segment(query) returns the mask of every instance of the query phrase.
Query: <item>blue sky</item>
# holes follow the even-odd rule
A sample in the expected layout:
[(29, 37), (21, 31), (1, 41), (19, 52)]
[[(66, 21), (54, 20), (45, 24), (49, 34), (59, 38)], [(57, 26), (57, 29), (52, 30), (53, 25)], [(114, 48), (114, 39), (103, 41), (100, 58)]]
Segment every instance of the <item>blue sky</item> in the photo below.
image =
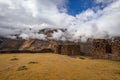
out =
[(68, 14), (75, 16), (75, 15), (80, 13), (86, 10), (94, 7), (94, 8), (97, 7), (101, 8), (101, 9), (105, 7), (106, 6), (101, 3), (97, 4), (96, 5), (95, 0), (69, 0), (67, 6)]

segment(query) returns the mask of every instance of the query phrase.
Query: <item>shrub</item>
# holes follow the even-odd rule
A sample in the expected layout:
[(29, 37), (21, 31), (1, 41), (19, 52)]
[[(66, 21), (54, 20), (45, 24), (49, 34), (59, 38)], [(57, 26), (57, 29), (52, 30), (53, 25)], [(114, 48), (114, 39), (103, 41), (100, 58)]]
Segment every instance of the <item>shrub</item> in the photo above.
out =
[(86, 58), (81, 56), (79, 58), (84, 60)]
[(25, 70), (29, 69), (25, 66), (20, 66), (20, 68), (19, 66), (17, 70), (19, 71), (24, 70)]
[(37, 64), (39, 62), (31, 61), (27, 64)]
[(12, 61), (20, 60), (17, 58), (11, 58), (13, 59), (9, 59)]

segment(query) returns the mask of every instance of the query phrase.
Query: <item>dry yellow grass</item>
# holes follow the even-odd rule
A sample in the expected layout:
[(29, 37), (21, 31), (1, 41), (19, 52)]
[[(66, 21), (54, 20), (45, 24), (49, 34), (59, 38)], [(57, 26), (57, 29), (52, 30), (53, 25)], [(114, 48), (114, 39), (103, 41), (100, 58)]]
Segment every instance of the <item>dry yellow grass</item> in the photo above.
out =
[[(50, 54), (51, 53), (47, 54), (0, 54), (0, 80), (120, 80), (120, 62), (111, 61), (107, 60), (96, 60), (88, 59), (88, 58), (83, 60), (78, 58), (72, 58), (68, 56), (55, 54)], [(27, 66), (28, 69), (27, 70), (23, 70), (19, 71), (17, 70), (19, 66), (23, 66), (23, 65)], [(36, 64), (27, 64), (31, 61), (39, 62)], [(12, 61), (9, 59), (11, 59), (15, 57), (19, 59), (17, 60)]]

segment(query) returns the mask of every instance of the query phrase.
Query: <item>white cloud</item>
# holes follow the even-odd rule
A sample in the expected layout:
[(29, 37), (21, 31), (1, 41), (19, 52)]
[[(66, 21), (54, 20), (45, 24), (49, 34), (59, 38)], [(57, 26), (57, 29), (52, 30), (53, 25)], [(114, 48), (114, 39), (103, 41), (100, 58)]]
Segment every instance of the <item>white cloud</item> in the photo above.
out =
[(73, 40), (78, 38), (78, 40), (80, 36), (82, 40), (89, 38), (105, 38), (108, 34), (110, 37), (115, 36), (120, 36), (120, 32), (119, 34), (120, 29), (119, 24), (120, 26), (120, 0), (117, 0), (110, 4), (102, 10), (97, 10), (96, 14), (92, 9), (89, 9), (85, 11), (86, 12), (81, 13), (76, 16), (76, 20), (72, 23), (74, 23), (74, 25), (70, 25), (72, 26), (68, 28), (70, 33), (71, 31), (74, 36), (70, 38), (73, 38)]
[(29, 31), (30, 34), (29, 28), (33, 27), (32, 28), (32, 31), (34, 31), (30, 33), (32, 33), (36, 31), (36, 30), (38, 31), (43, 28), (53, 28), (58, 27), (56, 28), (63, 27), (67, 26), (68, 22), (71, 18), (70, 16), (65, 13), (66, 12), (65, 5), (65, 0), (51, 0), (53, 1), (47, 0), (0, 0), (0, 32), (4, 30), (4, 33), (1, 33), (1, 36), (7, 36), (12, 34), (16, 34), (16, 30), (17, 31), (18, 31), (17, 33), (20, 34), (20, 32), (25, 33), (27, 33)]
[(96, 3), (99, 3), (108, 4), (114, 1), (118, 1), (116, 0), (95, 0)]
[(120, 22), (120, 0), (94, 0), (97, 2), (95, 3), (100, 3), (107, 4), (107, 6), (102, 10), (98, 8), (97, 9), (95, 13), (92, 9), (87, 9), (87, 10), (81, 13), (76, 15), (77, 16), (72, 16), (66, 13), (67, 11), (67, 9), (65, 8), (67, 0), (0, 0), (0, 36), (4, 36), (9, 37), (14, 34), (19, 34), (21, 37), (26, 38), (30, 38), (45, 39), (46, 35), (40, 34), (38, 34), (39, 30), (45, 28), (65, 28), (68, 30), (65, 32), (60, 32), (62, 31), (54, 32), (52, 37), (58, 40), (62, 40), (79, 41), (81, 40), (84, 41), (88, 38), (103, 38), (107, 36), (105, 35), (109, 35), (110, 37), (115, 36), (120, 36), (119, 29), (120, 31), (120, 26), (119, 28)]

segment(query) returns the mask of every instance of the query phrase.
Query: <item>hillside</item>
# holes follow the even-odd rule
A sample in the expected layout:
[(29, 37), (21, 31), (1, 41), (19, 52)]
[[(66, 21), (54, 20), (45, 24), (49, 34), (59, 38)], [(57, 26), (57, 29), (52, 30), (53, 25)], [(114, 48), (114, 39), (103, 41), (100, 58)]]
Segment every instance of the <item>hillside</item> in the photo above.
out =
[(38, 50), (40, 50), (46, 48), (51, 48), (51, 44), (49, 43), (53, 43), (55, 42), (51, 42), (54, 40), (50, 38), (52, 35), (52, 33), (57, 32), (59, 30), (63, 32), (66, 30), (64, 29), (58, 29), (50, 28), (52, 29), (48, 28), (44, 28), (46, 29), (42, 29), (37, 33), (46, 35), (46, 40), (38, 39), (33, 39), (35, 38), (31, 39), (33, 38), (27, 39), (23, 39), (17, 34), (13, 36), (16, 36), (16, 39), (13, 39), (0, 37), (0, 51), (3, 50), (9, 50), (7, 51), (12, 50), (35, 50), (33, 51)]
[(40, 50), (44, 48), (48, 48), (49, 47), (49, 43), (50, 42), (41, 40), (35, 39), (31, 39), (29, 40), (25, 40), (21, 46), (20, 45), (19, 50)]
[(19, 47), (23, 44), (24, 40), (9, 39), (7, 38), (4, 40), (3, 41), (0, 45), (0, 50), (14, 50), (19, 49)]

